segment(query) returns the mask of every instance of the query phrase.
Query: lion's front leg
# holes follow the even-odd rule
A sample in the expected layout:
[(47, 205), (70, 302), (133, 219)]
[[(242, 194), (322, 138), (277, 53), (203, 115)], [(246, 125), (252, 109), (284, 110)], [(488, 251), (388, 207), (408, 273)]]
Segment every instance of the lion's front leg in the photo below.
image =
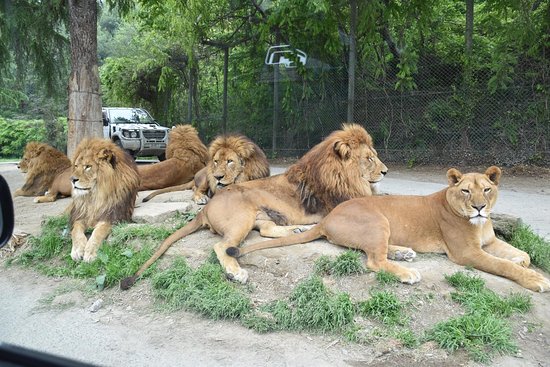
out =
[(72, 243), (71, 256), (74, 261), (79, 261), (83, 258), (87, 240), (85, 233), (86, 227), (82, 221), (76, 221), (73, 225), (72, 229), (71, 234)]
[(529, 267), (530, 263), (530, 256), (525, 252), (495, 237), (493, 241), (489, 243), (482, 247), (485, 251), (492, 255), (500, 258), (507, 259), (515, 263), (524, 267)]
[(480, 248), (470, 249), (466, 249), (456, 256), (450, 253), (448, 255), (451, 260), (461, 265), (472, 266), (477, 269), (496, 275), (504, 277), (514, 281), (525, 288), (529, 289), (536, 292), (545, 292), (550, 291), (550, 281), (541, 274), (531, 269), (525, 268), (507, 259), (500, 258), (492, 255), (484, 251)]
[(240, 266), (236, 259), (226, 254), (226, 250), (230, 247), (233, 247), (239, 245), (223, 241), (224, 242), (219, 242), (214, 245), (214, 249), (216, 253), (218, 259), (222, 267), (225, 271), (229, 278), (237, 281), (244, 284), (248, 278), (248, 272), (240, 267)]
[(86, 262), (90, 262), (94, 260), (97, 256), (97, 252), (100, 246), (106, 237), (110, 234), (112, 226), (110, 222), (101, 221), (95, 226), (93, 231), (91, 235), (86, 244), (83, 259)]

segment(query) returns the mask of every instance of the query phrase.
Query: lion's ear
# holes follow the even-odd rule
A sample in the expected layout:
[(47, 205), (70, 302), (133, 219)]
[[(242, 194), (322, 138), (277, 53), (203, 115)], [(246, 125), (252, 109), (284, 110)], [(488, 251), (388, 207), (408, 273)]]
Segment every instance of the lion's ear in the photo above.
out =
[(500, 184), (499, 183), (502, 172), (500, 168), (496, 166), (490, 166), (485, 172), (485, 174), (489, 179), (491, 181), (496, 185)]
[(340, 140), (335, 142), (333, 148), (336, 154), (343, 160), (350, 159), (352, 150), (348, 143), (345, 143)]
[(447, 177), (449, 186), (451, 186), (455, 185), (459, 182), (462, 177), (462, 173), (458, 170), (454, 168), (452, 168), (447, 171)]
[(98, 158), (101, 160), (104, 160), (108, 162), (113, 166), (115, 165), (116, 161), (116, 157), (114, 153), (111, 149), (107, 148), (104, 148), (100, 150), (98, 154)]

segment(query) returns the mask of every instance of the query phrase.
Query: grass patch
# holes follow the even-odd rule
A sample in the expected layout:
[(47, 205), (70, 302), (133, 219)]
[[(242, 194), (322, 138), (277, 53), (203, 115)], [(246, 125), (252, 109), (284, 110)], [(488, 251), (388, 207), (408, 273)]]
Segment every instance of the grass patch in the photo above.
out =
[(179, 309), (183, 308), (197, 312), (213, 319), (238, 319), (251, 311), (251, 303), (248, 297), (232, 283), (228, 282), (222, 269), (219, 265), (205, 263), (195, 270), (189, 267), (185, 259), (179, 257), (170, 268), (153, 276), (152, 281), (153, 288), (157, 297), (165, 302), (170, 309)]
[(458, 272), (450, 276), (445, 277), (448, 282), (458, 290), (451, 293), (452, 299), (465, 307), (467, 314), (437, 324), (434, 328), (427, 333), (427, 339), (436, 341), (441, 347), (453, 351), (463, 347), (475, 361), (485, 363), (490, 361), (495, 353), (512, 354), (516, 353), (518, 349), (512, 340), (512, 330), (505, 318), (516, 312), (523, 313), (529, 311), (532, 305), (529, 295), (512, 294), (508, 297), (501, 297), (485, 287), (484, 281), (479, 277), (461, 272)]
[(395, 294), (389, 291), (374, 291), (369, 299), (358, 304), (359, 313), (363, 316), (373, 318), (387, 325), (403, 325), (408, 321), (407, 317), (403, 314), (404, 306)]
[(347, 250), (332, 261), (328, 256), (323, 255), (316, 260), (314, 265), (316, 274), (325, 274), (339, 276), (339, 277), (365, 273), (366, 269), (361, 260), (362, 252), (351, 250)]
[(528, 253), (531, 259), (532, 264), (542, 269), (547, 272), (550, 272), (550, 243), (542, 237), (536, 234), (526, 225), (520, 225), (514, 232), (510, 240), (510, 244), (519, 249)]
[(392, 273), (383, 270), (378, 272), (375, 275), (376, 280), (382, 285), (398, 284), (400, 281), (399, 277)]
[[(135, 273), (144, 262), (149, 259), (158, 243), (173, 233), (174, 228), (161, 227), (155, 225), (120, 223), (114, 226), (109, 237), (99, 248), (97, 258), (92, 262), (75, 262), (70, 255), (72, 244), (70, 232), (68, 215), (53, 217), (48, 217), (42, 225), (42, 231), (40, 236), (31, 236), (29, 240), (30, 248), (9, 262), (35, 268), (48, 276), (63, 276), (94, 279), (97, 288), (101, 289), (114, 285), (122, 279)], [(176, 229), (182, 226), (192, 217), (188, 215), (177, 215), (174, 220)], [(155, 270), (154, 266), (145, 273), (149, 274)]]

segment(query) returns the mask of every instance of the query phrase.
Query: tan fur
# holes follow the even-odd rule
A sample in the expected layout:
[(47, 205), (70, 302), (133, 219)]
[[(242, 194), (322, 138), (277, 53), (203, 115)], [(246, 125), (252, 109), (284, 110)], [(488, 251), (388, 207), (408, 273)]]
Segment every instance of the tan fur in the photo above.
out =
[[(139, 177), (134, 160), (116, 145), (108, 140), (102, 139), (86, 139), (79, 144), (74, 155), (72, 173), (73, 201), (69, 208), (72, 239), (72, 246), (71, 257), (76, 261), (83, 260), (87, 262), (93, 261), (102, 242), (110, 233), (112, 224), (121, 221), (131, 221), (139, 184)], [(93, 226), (93, 232), (88, 240), (85, 231)]]
[(184, 184), (155, 191), (142, 200), (145, 202), (159, 194), (176, 191), (190, 189), (194, 190), (193, 200), (198, 204), (205, 204), (217, 191), (235, 183), (239, 183), (260, 178), (268, 177), (270, 173), (269, 164), (265, 155), (261, 149), (256, 144), (246, 137), (242, 135), (233, 134), (220, 136), (213, 140), (208, 149), (210, 159), (209, 160), (207, 166), (196, 173), (193, 181)]
[(121, 284), (122, 289), (127, 288), (159, 257), (177, 240), (200, 228), (207, 227), (224, 237), (213, 247), (220, 262), (230, 278), (245, 283), (248, 276), (235, 259), (226, 254), (226, 249), (240, 244), (252, 229), (257, 228), (262, 236), (273, 237), (285, 236), (296, 230), (302, 230), (304, 225), (316, 223), (324, 217), (334, 206), (347, 199), (370, 195), (371, 191), (370, 184), (382, 180), (388, 168), (379, 160), (373, 147), (371, 136), (358, 124), (345, 124), (342, 130), (335, 131), (322, 142), (315, 146), (283, 174), (232, 185), (217, 193), (206, 205), (192, 221), (166, 239), (152, 257), (138, 271), (133, 277), (125, 279)]
[(208, 159), (208, 154), (206, 146), (202, 143), (195, 128), (190, 125), (179, 125), (170, 131), (169, 142), (166, 151), (166, 160), (164, 161), (152, 164), (139, 166), (138, 169), (141, 179), (140, 191), (147, 190), (154, 190), (182, 184), (192, 180), (196, 172), (206, 166)]
[(357, 198), (339, 205), (317, 225), (307, 232), (282, 238), (257, 243), (241, 249), (230, 249), (229, 252), (235, 255), (241, 255), (262, 249), (308, 242), (321, 237), (327, 238), (331, 243), (362, 250), (368, 255), (367, 266), (374, 271), (384, 270), (396, 274), (403, 282), (414, 283), (420, 280), (420, 273), (414, 269), (409, 269), (387, 260), (396, 251), (403, 251), (402, 245), (409, 246), (413, 251), (445, 253), (455, 263), (468, 266), (513, 280), (522, 286), (533, 291), (544, 292), (550, 290), (550, 281), (540, 274), (528, 268), (531, 259), (528, 254), (495, 237), (490, 217), (491, 210), (496, 202), (501, 171), (498, 167), (492, 166), (487, 169), (485, 173), (473, 173), (463, 174), (455, 169), (450, 169), (447, 174), (449, 186), (443, 190), (427, 196), (389, 196)]
[(18, 165), (22, 172), (26, 174), (25, 182), (21, 188), (17, 189), (14, 193), (14, 197), (19, 196), (34, 196), (43, 195), (50, 188), (56, 177), (62, 173), (66, 169), (71, 167), (71, 162), (65, 154), (47, 144), (38, 142), (29, 142), (26, 146), (24, 154)]

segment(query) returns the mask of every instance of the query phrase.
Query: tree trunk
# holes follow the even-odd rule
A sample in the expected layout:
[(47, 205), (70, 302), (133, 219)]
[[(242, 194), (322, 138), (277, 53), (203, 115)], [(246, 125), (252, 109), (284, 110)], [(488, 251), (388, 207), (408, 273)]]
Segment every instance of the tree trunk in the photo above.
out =
[(67, 154), (71, 158), (79, 142), (86, 137), (103, 137), (101, 106), (102, 108), (97, 60), (97, 0), (69, 0), (69, 25), (71, 52), (71, 71), (68, 84), (68, 131)]
[(356, 55), (356, 32), (358, 11), (357, 4), (357, 0), (350, 0), (350, 25), (349, 48), (349, 57), (348, 80), (348, 95), (347, 118), (347, 122), (354, 122), (354, 115), (355, 93), (355, 77)]
[(474, 17), (474, 0), (466, 0), (466, 16), (465, 39), (465, 52), (468, 59), (471, 57), (472, 51), (473, 39)]

